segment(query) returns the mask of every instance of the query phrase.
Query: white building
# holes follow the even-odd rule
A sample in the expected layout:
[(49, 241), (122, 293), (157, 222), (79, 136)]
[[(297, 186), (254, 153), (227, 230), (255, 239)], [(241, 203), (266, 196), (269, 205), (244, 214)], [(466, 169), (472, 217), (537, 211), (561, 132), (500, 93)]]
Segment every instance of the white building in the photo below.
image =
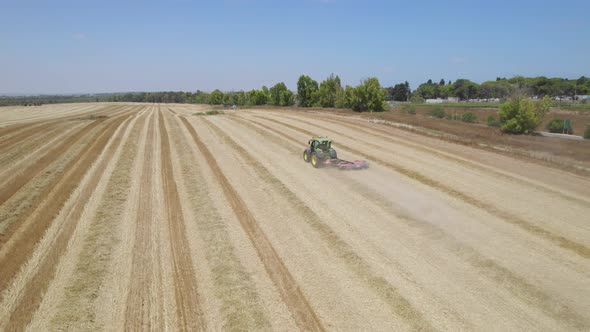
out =
[(427, 99), (424, 101), (428, 104), (435, 104), (450, 103), (454, 103), (459, 102), (459, 98), (457, 97), (449, 97), (446, 99), (437, 98), (435, 99)]

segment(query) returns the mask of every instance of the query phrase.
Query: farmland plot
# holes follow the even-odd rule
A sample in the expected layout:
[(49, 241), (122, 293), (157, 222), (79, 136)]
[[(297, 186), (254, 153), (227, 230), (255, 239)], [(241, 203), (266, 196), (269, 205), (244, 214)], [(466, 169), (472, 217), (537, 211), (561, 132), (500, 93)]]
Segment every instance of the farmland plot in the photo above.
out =
[[(590, 330), (590, 178), (545, 166), (434, 139), (345, 116), (277, 110), (236, 110), (213, 116), (193, 116), (202, 106), (154, 104), (76, 104), (0, 110), (0, 330), (465, 330)], [(341, 159), (368, 159), (370, 169), (352, 172), (313, 168), (300, 158), (306, 142), (313, 135), (330, 136)]]

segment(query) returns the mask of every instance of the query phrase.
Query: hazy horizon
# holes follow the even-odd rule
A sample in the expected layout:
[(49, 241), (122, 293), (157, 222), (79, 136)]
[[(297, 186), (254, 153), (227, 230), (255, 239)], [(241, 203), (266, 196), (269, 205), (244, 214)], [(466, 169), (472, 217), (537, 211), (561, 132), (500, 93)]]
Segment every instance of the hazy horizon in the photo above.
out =
[(312, 0), (275, 2), (271, 1), (237, 0), (219, 2), (179, 0), (170, 2), (114, 1), (89, 2), (69, 1), (42, 2), (28, 1), (10, 1), (2, 5), (3, 18), (0, 22), (0, 64), (0, 95), (113, 93), (118, 92), (248, 90), (282, 81), (293, 90), (299, 75), (306, 74), (321, 82), (332, 72), (340, 76), (344, 84), (355, 85), (364, 78), (376, 76), (384, 87), (408, 80), (413, 88), (429, 79), (438, 82), (465, 78), (478, 82), (517, 75), (574, 78), (590, 75), (587, 58), (590, 48), (584, 37), (590, 35), (590, 2), (568, 1), (541, 5), (534, 1), (479, 3), (465, 1), (394, 3), (387, 1)]

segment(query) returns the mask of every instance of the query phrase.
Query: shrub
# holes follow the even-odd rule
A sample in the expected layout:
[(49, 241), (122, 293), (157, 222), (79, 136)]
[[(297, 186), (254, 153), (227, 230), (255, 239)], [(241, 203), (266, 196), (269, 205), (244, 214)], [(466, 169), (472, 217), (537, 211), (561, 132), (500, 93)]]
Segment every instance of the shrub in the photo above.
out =
[(420, 96), (421, 95), (416, 94), (412, 94), (410, 101), (415, 104), (420, 104), (425, 102), (425, 99)]
[(547, 124), (546, 128), (549, 132), (556, 133), (560, 133), (573, 134), (573, 132), (572, 128), (564, 128), (565, 126), (565, 121), (561, 119), (553, 119)]
[(223, 114), (225, 113), (223, 111), (215, 110), (209, 110), (211, 111), (201, 112), (193, 113), (193, 115), (198, 116), (207, 116)]
[(546, 96), (542, 99), (540, 101), (534, 102), (529, 98), (524, 96), (514, 96), (504, 103), (499, 110), (502, 131), (514, 134), (531, 134), (541, 122), (545, 114), (549, 110), (552, 100)]
[(586, 139), (590, 139), (590, 124), (589, 124), (586, 129), (584, 133), (584, 138)]
[(464, 122), (469, 123), (476, 123), (477, 121), (477, 117), (474, 113), (470, 112), (466, 112), (461, 116), (461, 120)]
[(416, 108), (414, 106), (410, 105), (410, 106), (407, 105), (403, 107), (402, 111), (408, 114), (416, 115)]
[(492, 115), (489, 115), (486, 120), (488, 126), (493, 127), (501, 127), (501, 125), (502, 125), (500, 121), (496, 119), (496, 117)]
[(442, 107), (437, 107), (430, 111), (429, 115), (433, 117), (441, 119), (446, 117), (446, 113)]

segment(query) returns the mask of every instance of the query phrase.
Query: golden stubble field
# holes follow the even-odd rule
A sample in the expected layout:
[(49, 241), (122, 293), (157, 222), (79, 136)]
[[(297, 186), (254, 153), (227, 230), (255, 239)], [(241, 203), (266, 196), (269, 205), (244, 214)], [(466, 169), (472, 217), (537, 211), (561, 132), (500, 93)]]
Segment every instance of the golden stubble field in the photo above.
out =
[[(206, 107), (191, 105), (97, 103), (0, 108), (0, 330), (346, 330), (474, 330), (491, 331), (556, 330), (590, 331), (590, 178), (542, 165), (418, 135), (352, 117), (324, 113), (277, 110), (236, 110), (213, 116), (193, 116)], [(330, 135), (341, 159), (368, 159), (371, 168), (355, 172), (311, 168), (300, 156), (311, 135)]]

